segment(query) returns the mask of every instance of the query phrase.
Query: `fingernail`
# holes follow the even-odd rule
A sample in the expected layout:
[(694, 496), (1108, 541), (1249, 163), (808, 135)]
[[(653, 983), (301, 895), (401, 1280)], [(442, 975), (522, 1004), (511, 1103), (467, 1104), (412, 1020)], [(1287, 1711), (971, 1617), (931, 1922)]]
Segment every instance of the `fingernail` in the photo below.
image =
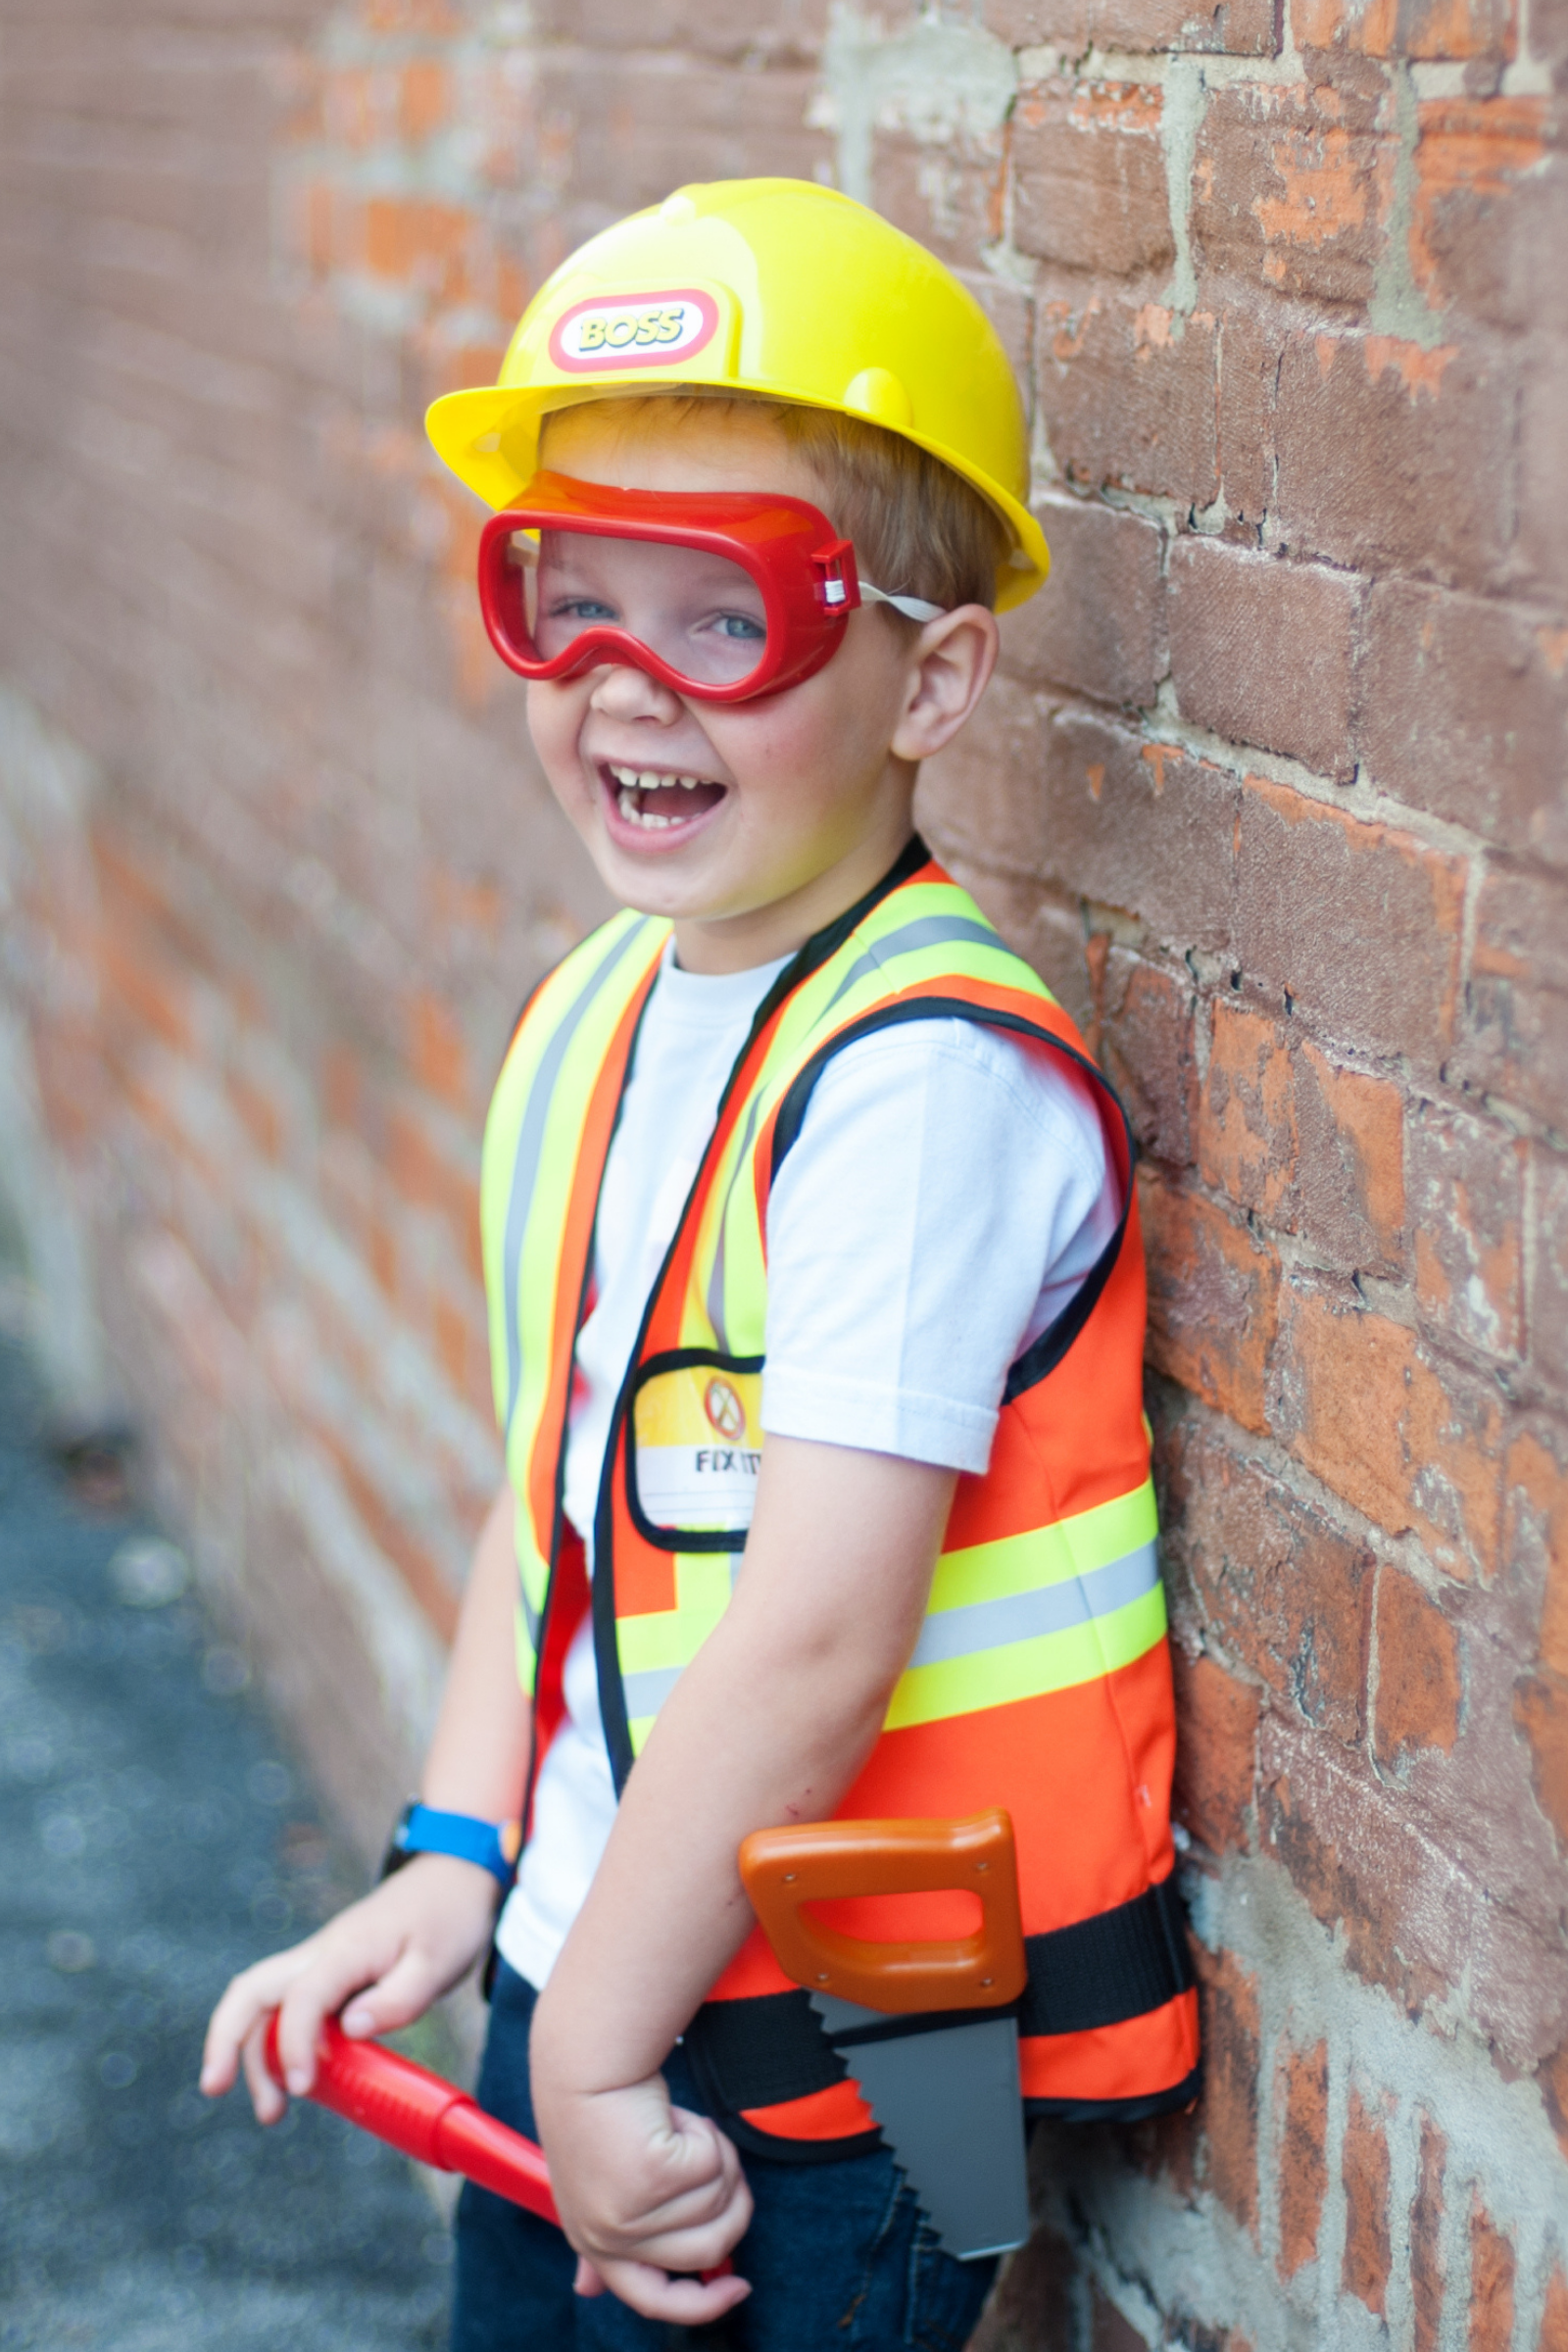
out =
[(300, 2068), (287, 2070), (285, 2078), (287, 2087), (291, 2094), (298, 2096), (305, 2096), (310, 2088), (311, 2077), (307, 2070)]
[(341, 2027), (346, 2034), (368, 2034), (373, 2030), (374, 2022), (373, 2013), (364, 2005), (354, 2005), (344, 2012), (340, 2020)]

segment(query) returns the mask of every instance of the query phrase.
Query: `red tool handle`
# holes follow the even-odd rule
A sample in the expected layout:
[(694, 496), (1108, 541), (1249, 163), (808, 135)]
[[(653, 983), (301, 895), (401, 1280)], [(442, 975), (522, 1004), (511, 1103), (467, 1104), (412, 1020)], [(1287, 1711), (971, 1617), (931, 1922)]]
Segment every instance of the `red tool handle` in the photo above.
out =
[[(536, 2143), (489, 2115), (450, 2082), (377, 2042), (347, 2038), (335, 2019), (322, 2021), (311, 2098), (418, 2162), (457, 2174), (561, 2227), (544, 2153)], [(269, 2022), (265, 2044), (266, 2063), (275, 2082), (282, 2082), (275, 2011)], [(729, 2259), (702, 2275), (705, 2281), (731, 2274)]]
[[(335, 2020), (323, 2021), (311, 2098), (417, 2161), (433, 2168), (456, 2172), (560, 2227), (545, 2156), (537, 2144), (481, 2111), (474, 2101), (441, 2077), (374, 2041), (348, 2039)], [(275, 2012), (267, 2029), (266, 2059), (274, 2079), (281, 2080)]]

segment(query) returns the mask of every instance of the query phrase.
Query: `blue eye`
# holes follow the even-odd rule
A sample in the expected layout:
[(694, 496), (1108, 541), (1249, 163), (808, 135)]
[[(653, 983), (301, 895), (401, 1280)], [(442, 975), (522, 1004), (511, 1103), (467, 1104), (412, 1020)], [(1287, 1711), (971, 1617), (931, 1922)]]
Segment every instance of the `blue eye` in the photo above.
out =
[(597, 599), (583, 596), (561, 598), (552, 604), (549, 610), (549, 618), (570, 618), (583, 622), (613, 621), (616, 616), (612, 607)]
[(764, 642), (766, 635), (765, 626), (748, 615), (737, 613), (727, 613), (717, 616), (718, 631), (727, 638), (743, 642)]

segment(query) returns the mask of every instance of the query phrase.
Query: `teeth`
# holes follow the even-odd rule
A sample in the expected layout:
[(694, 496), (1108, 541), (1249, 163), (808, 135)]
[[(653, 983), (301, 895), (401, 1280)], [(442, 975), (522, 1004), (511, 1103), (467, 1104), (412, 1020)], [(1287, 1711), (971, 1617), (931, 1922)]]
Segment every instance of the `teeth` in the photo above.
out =
[(638, 806), (635, 786), (623, 784), (618, 796), (618, 807), (623, 819), (644, 829), (666, 829), (683, 821), (677, 816), (642, 810)]
[(640, 771), (630, 767), (611, 763), (609, 772), (624, 790), (656, 791), (664, 788), (678, 788), (689, 791), (697, 789), (705, 780), (694, 775), (673, 776), (653, 771)]

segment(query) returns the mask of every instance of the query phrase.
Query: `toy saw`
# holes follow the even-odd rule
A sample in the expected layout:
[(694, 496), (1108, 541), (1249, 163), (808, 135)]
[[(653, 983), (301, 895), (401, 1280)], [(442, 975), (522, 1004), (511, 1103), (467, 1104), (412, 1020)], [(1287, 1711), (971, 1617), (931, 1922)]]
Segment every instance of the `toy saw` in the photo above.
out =
[[(1000, 2254), (1024, 2243), (1030, 2228), (1015, 2009), (1027, 1980), (1011, 1818), (1000, 1809), (963, 1821), (831, 1822), (755, 1832), (739, 1849), (742, 1881), (784, 1973), (805, 1988), (945, 2249), (962, 2261)], [(844, 1934), (804, 1910), (807, 1904), (869, 1895), (904, 1895), (957, 1889), (976, 1895), (982, 1916), (974, 1934), (945, 1940), (873, 1942)]]

